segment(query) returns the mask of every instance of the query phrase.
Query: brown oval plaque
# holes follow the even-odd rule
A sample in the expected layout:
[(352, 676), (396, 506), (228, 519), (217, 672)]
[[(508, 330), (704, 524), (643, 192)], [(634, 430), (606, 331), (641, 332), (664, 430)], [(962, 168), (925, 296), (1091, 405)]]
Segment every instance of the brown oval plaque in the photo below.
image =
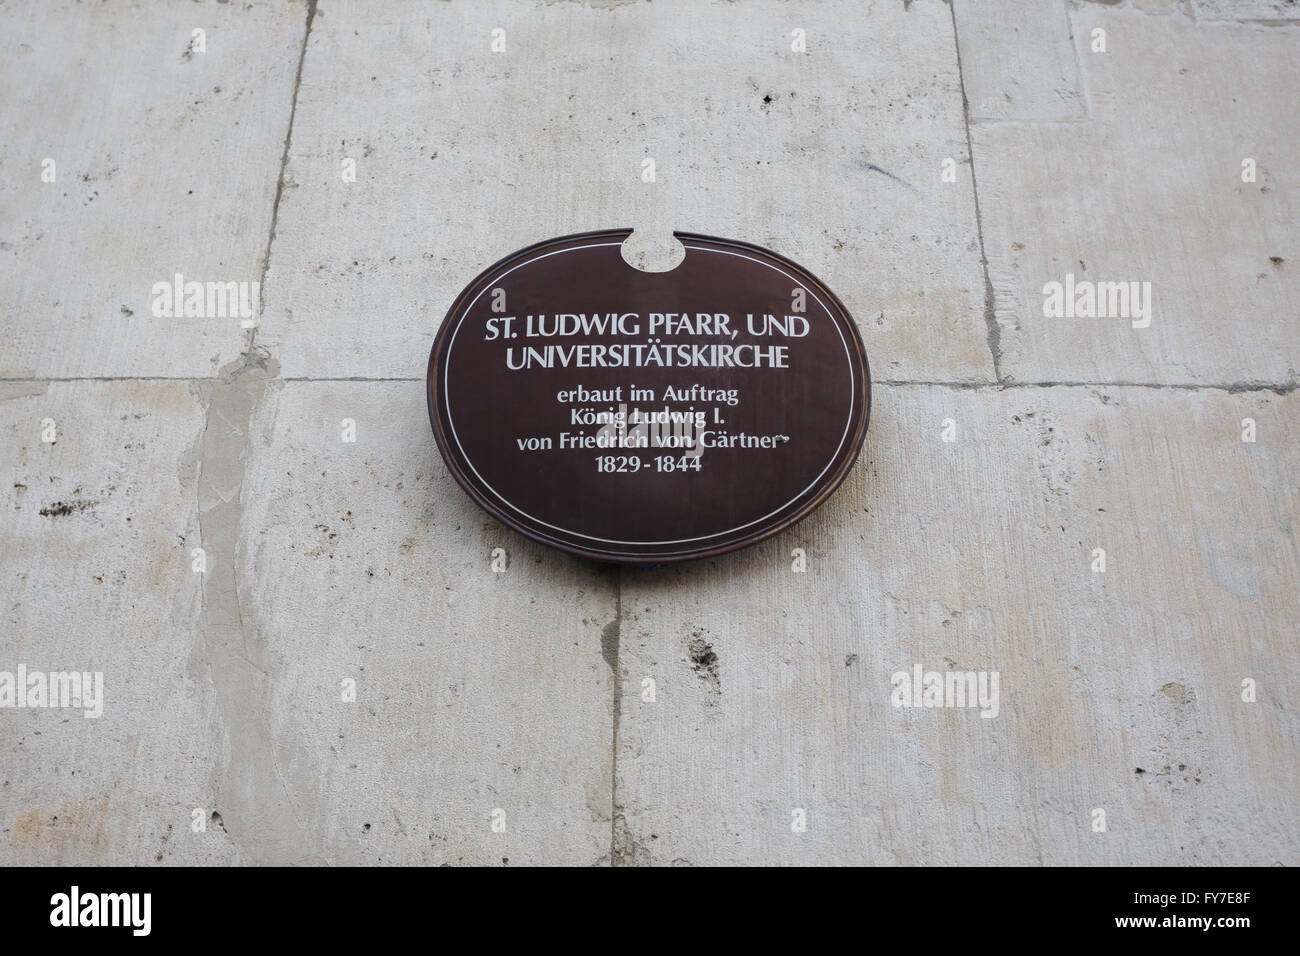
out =
[(869, 420), (869, 373), (864, 349), (852, 317), (829, 289), (805, 269), (763, 248), (735, 241), (677, 232), (686, 259), (669, 273), (642, 272), (623, 261), (621, 246), (631, 230), (619, 229), (559, 237), (522, 249), (483, 272), (457, 297), (438, 332), (430, 358), (427, 383), (430, 417), (440, 451), (454, 477), (476, 502), (500, 521), (538, 541), (596, 560), (652, 564), (716, 555), (755, 543), (802, 519), (834, 492), (856, 460)]

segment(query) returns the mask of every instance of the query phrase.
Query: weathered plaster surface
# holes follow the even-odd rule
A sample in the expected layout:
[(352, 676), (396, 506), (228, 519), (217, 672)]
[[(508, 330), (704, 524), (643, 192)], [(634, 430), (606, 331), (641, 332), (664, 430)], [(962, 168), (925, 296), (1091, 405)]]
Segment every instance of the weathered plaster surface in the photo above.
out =
[[(0, 668), (102, 671), (104, 713), (0, 708), (0, 863), (1298, 863), (1297, 622), (1300, 618), (1297, 239), (1294, 5), (1281, 0), (1078, 2), (656, 3), (5, 4), (0, 122), (0, 433), (3, 437)], [(604, 569), (529, 543), (481, 514), (444, 470), (428, 427), (422, 378), (432, 334), (459, 288), (501, 255), (553, 234), (634, 225), (628, 258), (651, 269), (673, 266), (672, 228), (758, 241), (800, 261), (830, 284), (858, 319), (876, 377), (872, 426), (858, 467), (821, 511), (779, 537), (729, 557), (661, 570)], [(1153, 283), (1153, 322), (1045, 318), (1041, 288), (1065, 274)], [(153, 316), (150, 288), (178, 272), (196, 280), (258, 282), (261, 323)], [(998, 711), (894, 707), (892, 676), (913, 668), (999, 673)]]

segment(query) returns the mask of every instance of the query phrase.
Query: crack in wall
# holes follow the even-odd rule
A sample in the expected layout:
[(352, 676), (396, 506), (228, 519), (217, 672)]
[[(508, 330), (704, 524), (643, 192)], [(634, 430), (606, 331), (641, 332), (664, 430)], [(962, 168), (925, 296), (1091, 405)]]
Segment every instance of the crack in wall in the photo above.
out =
[[(207, 569), (202, 577), (201, 605), (192, 668), (210, 678), (225, 737), (225, 761), (216, 786), (216, 805), (222, 809), (223, 828), (235, 843), (242, 864), (325, 863), (316, 844), (320, 841), (301, 816), (277, 755), (270, 701), (275, 666), (259, 628), (245, 617), (238, 562), (243, 513), (242, 497), (251, 426), (269, 388), (278, 384), (280, 366), (266, 348), (256, 345), (257, 324), (247, 331), (243, 353), (214, 379), (191, 379), (205, 402), (205, 424), (197, 446), (197, 483), (199, 534)], [(292, 89), (290, 111), (262, 264), (258, 320), (263, 314), (267, 274), (275, 238), (303, 67), (316, 9), (316, 0), (308, 0), (304, 33)]]
[(1000, 336), (1001, 330), (996, 317), (996, 298), (990, 275), (986, 252), (970, 122), (970, 109), (964, 80), (956, 15), (952, 0), (948, 0), (953, 33), (954, 48), (961, 95), (963, 116), (971, 175), (974, 206), (981, 265), (984, 279), (984, 317), (986, 325), (986, 341), (991, 355), (994, 377), (1000, 384), (1003, 380), (1001, 369), (1002, 360)]
[(613, 619), (604, 626), (601, 636), (601, 654), (611, 672), (612, 723), (611, 746), (610, 811), (611, 828), (610, 841), (610, 866), (618, 866), (630, 862), (625, 851), (627, 826), (625, 817), (618, 799), (618, 783), (617, 774), (620, 724), (623, 701), (623, 690), (620, 663), (620, 650), (622, 617), (621, 596), (622, 568), (615, 568), (613, 572), (615, 579), (615, 613)]
[(282, 197), (294, 123), (305, 58), (317, 9), (317, 0), (307, 0), (305, 31), (299, 55), (292, 91), (289, 119), (281, 155), (279, 172), (273, 202), (266, 249), (263, 259), (260, 277), (257, 321), (248, 332), (245, 352), (251, 351), (264, 313), (266, 289), (272, 248), (277, 237), (279, 208)]

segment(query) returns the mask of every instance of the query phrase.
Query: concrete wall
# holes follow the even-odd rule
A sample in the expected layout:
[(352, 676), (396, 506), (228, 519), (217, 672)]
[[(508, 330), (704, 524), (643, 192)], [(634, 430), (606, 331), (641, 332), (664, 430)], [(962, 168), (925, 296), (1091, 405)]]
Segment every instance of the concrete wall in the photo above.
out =
[[(2, 671), (102, 671), (102, 717), (62, 708), (0, 708), (0, 863), (1243, 863), (1300, 863), (1299, 514), (1300, 220), (1300, 19), (1280, 0), (845, 2), (321, 3), (9, 3), (0, 8), (0, 323)], [(605, 569), (528, 542), (476, 509), (442, 466), (428, 425), (422, 376), (434, 333), (454, 295), (488, 263), (551, 235), (633, 225), (630, 260), (660, 269), (673, 263), (672, 228), (754, 241), (795, 259), (826, 280), (858, 320), (876, 378), (871, 430), (848, 482), (805, 523), (743, 553), (661, 570)], [(1151, 283), (1150, 319), (1045, 317), (1043, 287), (1074, 279)], [(185, 279), (257, 283), (258, 319), (155, 316), (153, 286)], [(997, 672), (994, 709), (894, 706), (894, 674)]]

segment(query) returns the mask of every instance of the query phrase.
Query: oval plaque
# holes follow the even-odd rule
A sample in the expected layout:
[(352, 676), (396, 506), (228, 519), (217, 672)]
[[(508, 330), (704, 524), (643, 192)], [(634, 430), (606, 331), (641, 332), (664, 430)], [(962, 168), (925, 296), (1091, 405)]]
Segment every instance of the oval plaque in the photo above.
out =
[(843, 480), (857, 457), (869, 420), (869, 373), (864, 349), (852, 317), (829, 289), (805, 269), (766, 249), (735, 241), (677, 232), (686, 259), (669, 273), (642, 272), (623, 261), (621, 246), (632, 230), (618, 229), (555, 238), (521, 250), (484, 271), (456, 299), (437, 333), (428, 365), (429, 414), (440, 451), (454, 477), (477, 503), (507, 526), (550, 545), (597, 560), (653, 564), (715, 555), (755, 543), (799, 521), (825, 500)]

